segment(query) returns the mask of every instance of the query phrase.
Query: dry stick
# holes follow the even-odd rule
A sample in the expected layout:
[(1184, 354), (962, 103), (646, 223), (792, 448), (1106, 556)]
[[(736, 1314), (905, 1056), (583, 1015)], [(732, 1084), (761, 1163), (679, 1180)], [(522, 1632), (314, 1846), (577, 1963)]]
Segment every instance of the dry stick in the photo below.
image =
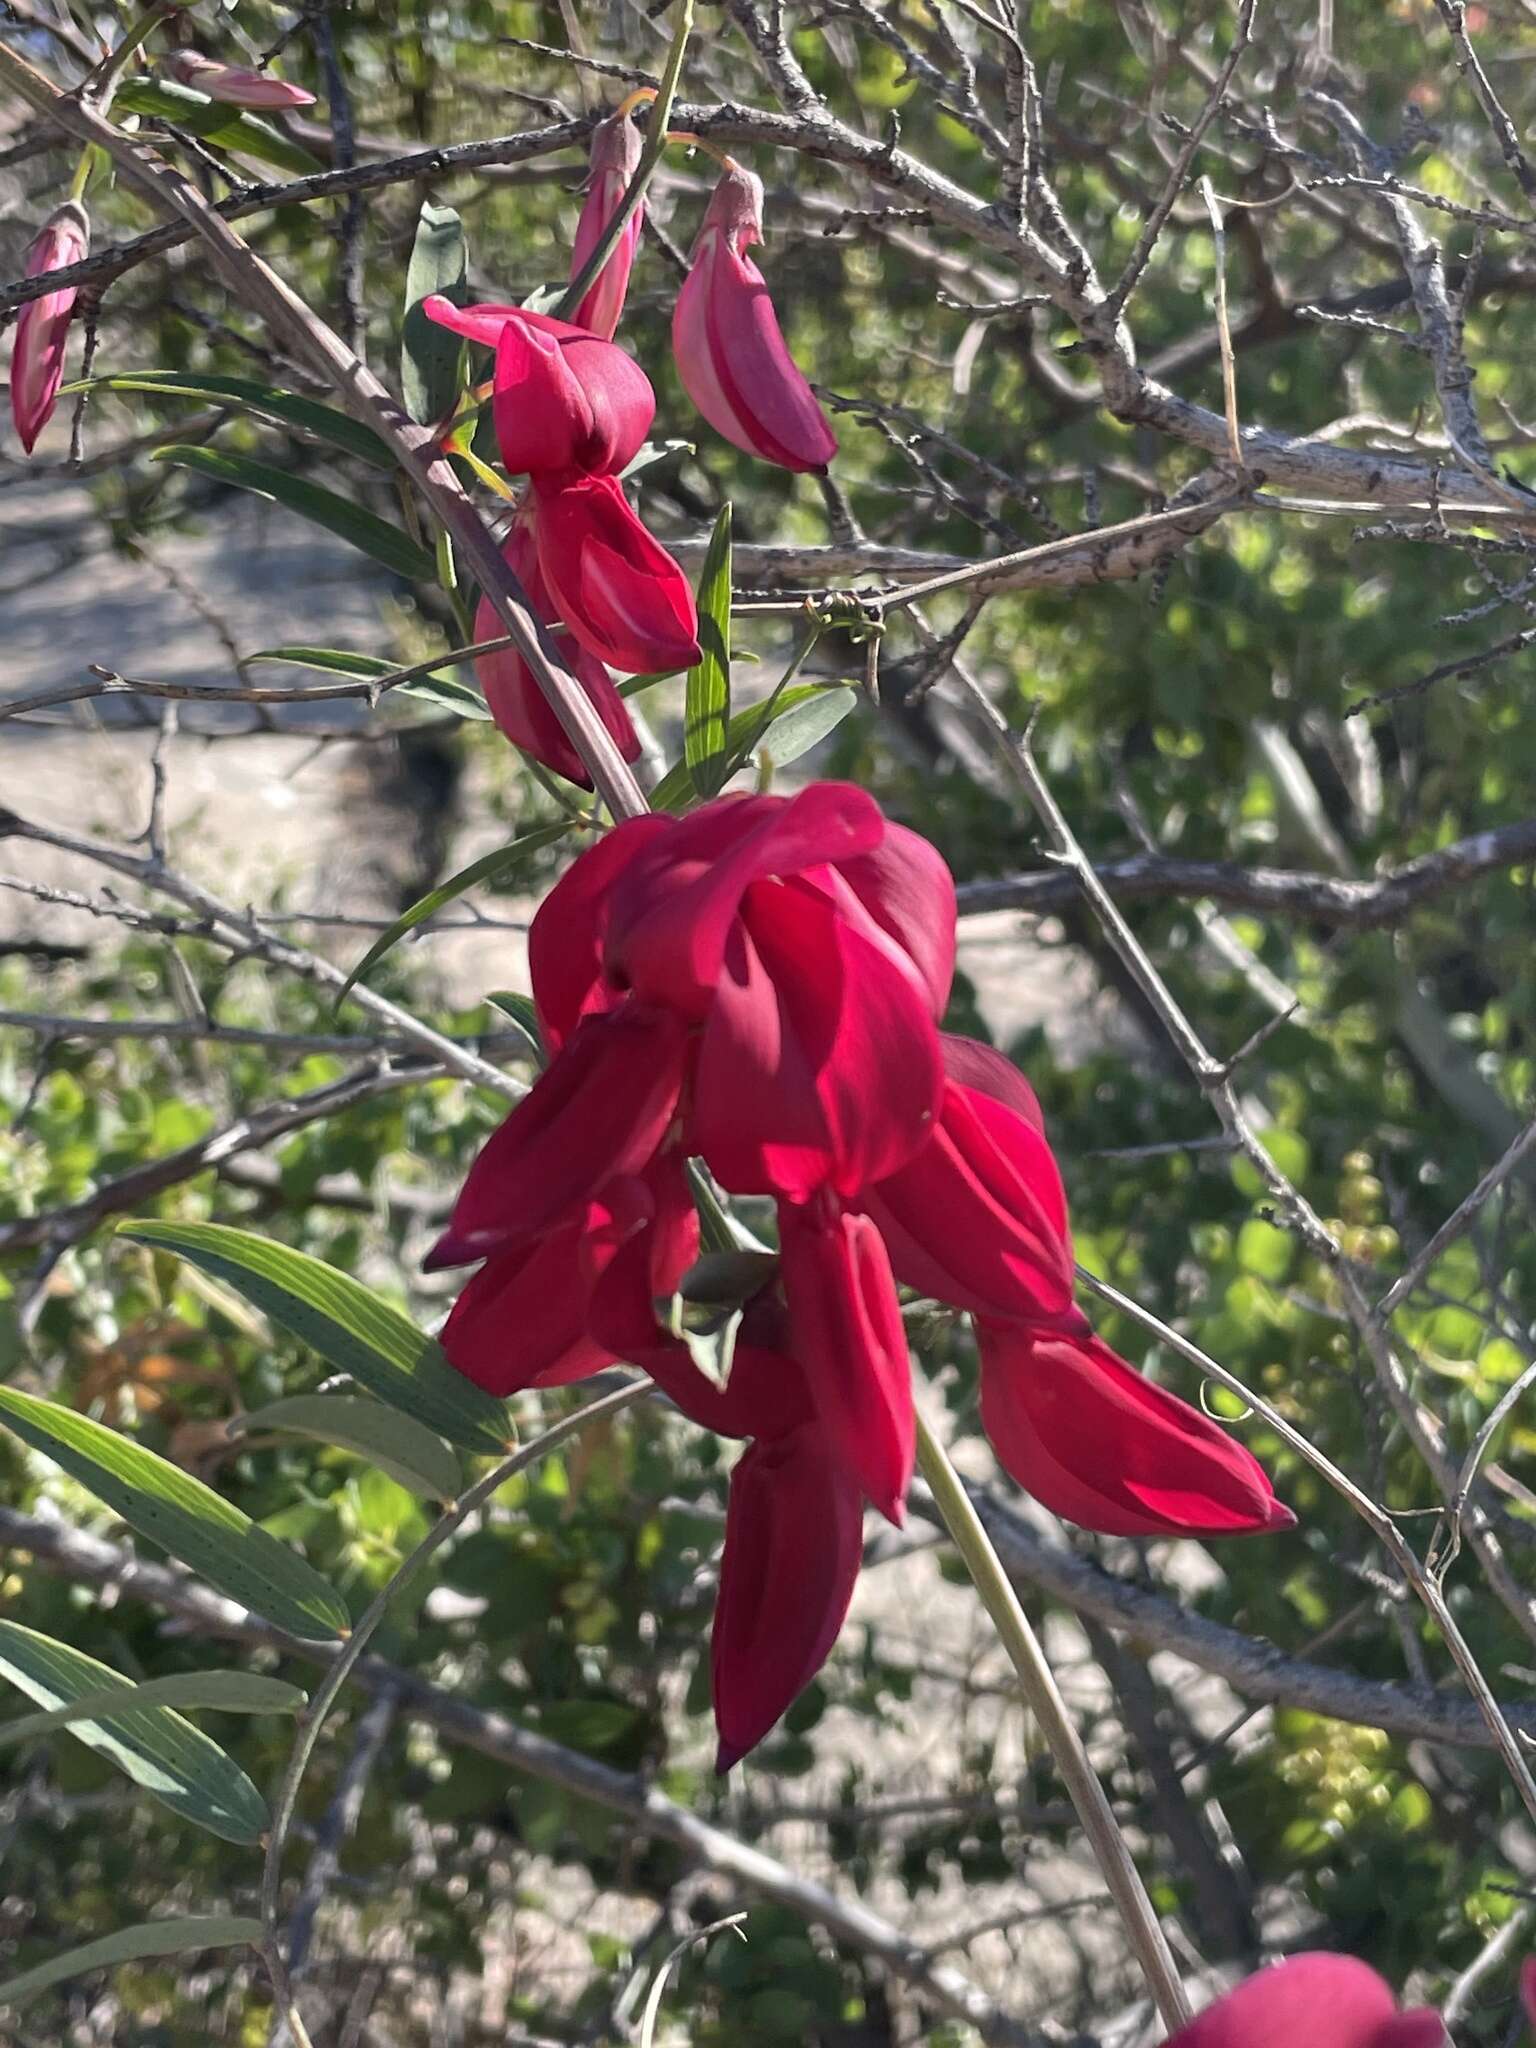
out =
[(1233, 41), (1199, 117), (1188, 132), (1160, 196), (1144, 224), (1124, 273), (1108, 296), (1106, 304), (1112, 314), (1118, 316), (1143, 273), (1157, 241), (1183, 189), (1185, 179), (1206, 132), (1222, 106), (1226, 93), (1251, 38), (1257, 0), (1241, 0)]
[[(1019, 741), (974, 678), (955, 660), (950, 667), (992, 737), (999, 756), (1029, 800), (1058, 853), (1071, 865), (1108, 940), (1180, 1051), (1223, 1124), (1308, 1243), (1334, 1272), (1347, 1308), (1398, 1412), (1445, 1494), (1449, 1489), (1449, 1473), (1424, 1441), (1412, 1395), (1342, 1253), (1314, 1211), (1256, 1140), (1238, 1103), (1227, 1067), (1210, 1054), (1101, 883), (1039, 770), (1027, 741)], [(1167, 1332), (1167, 1339), (1249, 1400), (1344, 1497), (1386, 1547), (1440, 1629), (1448, 1651), (1479, 1706), (1530, 1817), (1536, 1823), (1536, 1783), (1522, 1749), (1434, 1581), (1387, 1514), (1266, 1403), (1262, 1403), (1195, 1347)], [(1510, 1577), (1486, 1531), (1481, 1531), (1479, 1555), (1491, 1585), (1518, 1620), (1525, 1595)], [(1146, 1313), (1094, 1282), (1095, 1290), (1146, 1322)]]
[(368, 1065), (359, 1071), (306, 1093), (259, 1107), (175, 1151), (149, 1160), (70, 1205), (0, 1223), (0, 1254), (40, 1247), (66, 1249), (108, 1218), (135, 1209), (164, 1190), (222, 1166), (226, 1161), (394, 1090), (445, 1076), (442, 1062), (417, 1060), (406, 1066)]
[(384, 386), (356, 356), (240, 238), (183, 175), (58, 89), (14, 50), (0, 42), (0, 81), (70, 134), (106, 149), (125, 177), (155, 203), (183, 219), (207, 245), (215, 265), (235, 293), (262, 315), (272, 330), (322, 375), (352, 413), (379, 434), (421, 491), (488, 598), (616, 819), (636, 815), (647, 809), (641, 789), (578, 681), (564, 666), (480, 514), (463, 489), (430, 429), (412, 422)]
[(1412, 1294), (1441, 1254), (1467, 1231), (1485, 1205), (1536, 1146), (1536, 1119), (1531, 1121), (1439, 1228), (1377, 1304), (1375, 1316), (1383, 1322)]
[[(1158, 854), (1138, 854), (1097, 865), (1099, 880), (1118, 901), (1202, 898), (1264, 916), (1293, 917), (1344, 930), (1365, 931), (1396, 924), (1421, 903), (1536, 857), (1536, 818), (1477, 833), (1366, 880), (1310, 872), (1192, 860)], [(957, 893), (962, 917), (1008, 908), (1039, 916), (1074, 905), (1081, 891), (1074, 873), (1058, 866), (1044, 870), (961, 883)]]
[(1245, 467), (1236, 392), (1236, 366), (1228, 310), (1226, 282), (1225, 231), (1218, 202), (1209, 177), (1201, 177), (1200, 190), (1211, 223), (1215, 258), (1214, 287), (1215, 309), (1222, 368), (1225, 411), (1232, 464), (1241, 474)]
[(1128, 1847), (1038, 1641), (963, 1484), (920, 1412), (917, 1419), (917, 1459), (941, 1514), (1014, 1667), (1026, 1703), (1045, 1736), (1162, 2019), (1172, 2031), (1192, 2017), (1174, 1958)]

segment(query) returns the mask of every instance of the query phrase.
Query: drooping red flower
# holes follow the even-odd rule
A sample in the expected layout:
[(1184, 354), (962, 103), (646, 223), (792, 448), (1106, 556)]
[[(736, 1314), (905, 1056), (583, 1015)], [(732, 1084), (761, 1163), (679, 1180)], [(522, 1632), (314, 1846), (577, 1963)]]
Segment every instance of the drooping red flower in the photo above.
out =
[(1045, 1506), (1083, 1526), (1113, 1535), (1229, 1534), (1294, 1527), (1296, 1517), (1275, 1498), (1266, 1473), (1248, 1450), (1203, 1413), (1135, 1371), (1092, 1334), (1059, 1334), (1016, 1322), (978, 1320), (982, 1423), (1004, 1467)]
[[(18, 314), (12, 351), (10, 392), (13, 421), (24, 449), (29, 455), (55, 408), (63, 376), (68, 328), (78, 289), (66, 286), (25, 303)], [(82, 262), (90, 251), (90, 224), (82, 205), (67, 200), (52, 213), (28, 249), (24, 274), (29, 279)]]
[[(1290, 1525), (1258, 1464), (1211, 1420), (1138, 1375), (1097, 1340), (1072, 1302), (1073, 1263), (1065, 1197), (1033, 1091), (992, 1049), (938, 1033), (954, 964), (954, 883), (932, 846), (888, 821), (864, 791), (827, 783), (787, 797), (723, 797), (682, 818), (651, 814), (619, 823), (568, 869), (533, 920), (529, 948), (533, 990), (551, 1065), (474, 1162), (433, 1265), (483, 1260), (443, 1333), (453, 1363), (496, 1392), (563, 1383), (618, 1358), (639, 1366), (700, 1426), (753, 1440), (734, 1476), (712, 1663), (723, 1767), (762, 1737), (822, 1662), (842, 1622), (857, 1571), (861, 1498), (899, 1521), (913, 1460), (911, 1371), (894, 1275), (975, 1315), (983, 1357), (982, 1415), (1004, 1465), (1053, 1510), (1109, 1533), (1231, 1533)], [(778, 1274), (746, 1302), (727, 1384), (706, 1380), (675, 1319), (700, 1238), (683, 1167), (701, 1158), (729, 1192), (767, 1194), (779, 1204)]]
[(616, 477), (568, 473), (554, 478), (535, 472), (533, 486), (538, 557), (544, 583), (567, 629), (592, 657), (628, 674), (666, 673), (689, 668), (701, 659), (694, 594), (682, 569), (633, 512)]
[[(863, 1202), (885, 1237), (898, 1278), (925, 1294), (979, 1316), (1020, 1317), (1048, 1327), (1087, 1328), (1073, 1304), (1074, 1267), (1065, 1195), (1056, 1161), (1040, 1124), (991, 1094), (955, 1080), (954, 1071), (977, 1071), (976, 1055), (989, 1050), (946, 1035), (943, 1041), (947, 1077), (940, 1117), (928, 1143), (904, 1168), (866, 1192)], [(1038, 1118), (1038, 1109), (1017, 1071), (994, 1053), (995, 1065), (1015, 1077)]]
[(1439, 2015), (1426, 2007), (1400, 2012), (1390, 1987), (1371, 1967), (1353, 1957), (1323, 1952), (1299, 1954), (1251, 1976), (1170, 2037), (1164, 2048), (1444, 2048), (1445, 2030)]
[(1536, 2032), (1536, 1958), (1528, 1958), (1522, 1962), (1519, 1980), (1520, 1998), (1532, 2030)]
[[(599, 124), (592, 133), (590, 182), (573, 243), (569, 276), (574, 281), (579, 275), (620, 204), (639, 163), (643, 141), (627, 112), (620, 112)], [(573, 323), (608, 339), (614, 334), (622, 312), (634, 258), (642, 232), (643, 205), (636, 209), (620, 234), (610, 256), (571, 316)]]
[(779, 1205), (781, 1276), (789, 1305), (793, 1348), (805, 1372), (828, 1448), (878, 1510), (899, 1525), (914, 1463), (915, 1423), (908, 1345), (890, 1266), (882, 1236), (868, 1217), (843, 1212), (835, 1198), (823, 1193), (807, 1205)]
[(824, 469), (837, 451), (837, 441), (807, 381), (788, 350), (765, 280), (744, 250), (762, 240), (763, 185), (755, 175), (729, 162), (707, 209), (693, 252), (690, 271), (679, 293), (674, 311), (673, 346), (679, 376), (690, 397), (708, 422), (736, 447), (793, 471)]
[(244, 108), (274, 110), (315, 105), (315, 95), (305, 89), (258, 70), (228, 65), (191, 50), (175, 52), (167, 61), (167, 68), (180, 83), (198, 90), (214, 100)]
[(656, 397), (642, 369), (626, 351), (583, 327), (511, 305), (486, 302), (463, 308), (434, 293), (421, 301), (425, 316), (470, 340), (494, 349), (493, 413), (502, 459), (509, 473), (540, 476), (617, 474), (633, 460), (646, 438), (654, 418)]
[[(521, 655), (511, 646), (476, 657), (476, 672), (495, 723), (512, 742), (543, 765), (581, 787), (592, 787), (590, 774)], [(554, 646), (593, 704), (624, 760), (632, 762), (640, 756), (640, 743), (625, 705), (604, 664), (570, 633), (556, 634)], [(515, 523), (503, 549), (503, 557), (521, 585), (530, 607), (547, 626), (561, 617), (542, 575), (531, 507)], [(481, 595), (472, 630), (477, 641), (501, 636), (501, 619), (488, 597)]]

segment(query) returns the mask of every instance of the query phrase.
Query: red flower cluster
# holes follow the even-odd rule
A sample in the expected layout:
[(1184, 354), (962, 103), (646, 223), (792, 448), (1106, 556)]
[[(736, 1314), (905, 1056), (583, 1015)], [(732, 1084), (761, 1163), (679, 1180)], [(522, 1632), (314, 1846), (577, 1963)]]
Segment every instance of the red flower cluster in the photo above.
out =
[[(700, 660), (694, 599), (681, 570), (630, 509), (618, 478), (643, 444), (655, 413), (655, 394), (637, 363), (611, 341), (622, 312), (644, 213), (637, 209), (568, 323), (509, 305), (483, 304), (462, 311), (437, 295), (422, 302), (428, 317), (494, 350), (493, 414), (504, 465), (531, 482), (503, 552), (544, 624), (560, 623), (559, 650), (627, 760), (639, 756), (638, 736), (608, 672), (670, 673)], [(761, 238), (761, 183), (729, 162), (702, 225), (689, 275), (679, 296), (673, 332), (679, 376), (706, 419), (738, 447), (794, 470), (823, 467), (837, 448), (831, 430), (785, 344), (764, 281), (742, 250)], [(489, 708), (502, 731), (533, 758), (584, 788), (591, 778), (520, 656), (506, 648), (476, 663)], [(594, 131), (591, 181), (572, 250), (571, 278), (580, 275), (621, 203), (639, 160), (640, 139), (626, 109)], [(499, 637), (498, 615), (482, 598), (475, 622), (476, 638)]]
[[(954, 884), (939, 854), (851, 785), (818, 784), (792, 798), (725, 796), (680, 819), (652, 814), (621, 823), (573, 865), (543, 903), (529, 935), (533, 990), (552, 1061), (473, 1164), (432, 1265), (485, 1261), (452, 1310), (442, 1341), (458, 1369), (495, 1393), (566, 1383), (620, 1358), (645, 1368), (692, 1420), (754, 1441), (734, 1472), (714, 1636), (714, 1694), (723, 1769), (763, 1736), (822, 1662), (845, 1616), (859, 1565), (862, 1500), (899, 1522), (914, 1460), (913, 1388), (896, 1280), (972, 1314), (979, 1334), (985, 1423), (1005, 1466), (1049, 1507), (1098, 1530), (1144, 1534), (1275, 1529), (1291, 1523), (1254, 1458), (1201, 1413), (1137, 1375), (1094, 1337), (1072, 1300), (1073, 1266), (1063, 1186), (1031, 1090), (999, 1054), (938, 1031), (955, 963)], [(700, 1250), (688, 1161), (700, 1158), (728, 1191), (776, 1200), (780, 1243), (778, 1281), (746, 1304), (728, 1382), (720, 1389), (699, 1369), (668, 1310)]]
[[(700, 659), (693, 593), (680, 567), (646, 529), (626, 499), (618, 476), (640, 450), (654, 418), (655, 396), (642, 370), (623, 349), (582, 327), (510, 305), (481, 304), (463, 310), (436, 294), (422, 301), (427, 317), (495, 351), (492, 415), (507, 471), (531, 479), (503, 555), (546, 625), (560, 621), (579, 654), (571, 666), (627, 760), (639, 756), (638, 739), (605, 665), (630, 673), (676, 670)], [(585, 787), (590, 777), (521, 658), (509, 648), (477, 664), (490, 708), (506, 734), (547, 765)], [(496, 637), (500, 622), (488, 600), (482, 599), (475, 623), (477, 638)]]

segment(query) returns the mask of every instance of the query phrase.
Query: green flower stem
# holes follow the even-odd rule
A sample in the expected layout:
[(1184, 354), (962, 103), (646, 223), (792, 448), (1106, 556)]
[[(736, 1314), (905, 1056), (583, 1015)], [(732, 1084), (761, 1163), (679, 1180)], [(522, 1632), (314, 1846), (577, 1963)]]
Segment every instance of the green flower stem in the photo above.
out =
[(606, 225), (594, 249), (553, 310), (557, 318), (569, 320), (608, 261), (629, 222), (639, 208), (665, 148), (670, 114), (680, 79), (693, 20), (694, 0), (680, 0), (670, 53), (657, 94), (650, 111), (640, 159), (618, 207)]
[(1172, 1954), (1133, 1859), (1058, 1688), (1048, 1662), (967, 1492), (946, 1452), (919, 1413), (917, 1421), (917, 1460), (947, 1529), (990, 1616), (1017, 1675), (1026, 1706), (1045, 1736), (1164, 2024), (1172, 2031), (1187, 2023), (1191, 2014)]
[(261, 1916), (266, 1932), (265, 1952), (278, 2005), (298, 2048), (311, 2048), (294, 2011), (292, 1989), (277, 1930), (282, 1860), (303, 1780), (330, 1708), (386, 1616), (392, 1601), (419, 1573), (467, 1517), (512, 1478), (592, 1422), (614, 1414), (646, 1397), (653, 1390), (649, 1379), (628, 1384), (557, 1421), (541, 1435), (504, 1458), (452, 1503), (371, 1601), (316, 1690), (304, 1715), (275, 1803), (273, 1824), (267, 1838), (261, 1886)]

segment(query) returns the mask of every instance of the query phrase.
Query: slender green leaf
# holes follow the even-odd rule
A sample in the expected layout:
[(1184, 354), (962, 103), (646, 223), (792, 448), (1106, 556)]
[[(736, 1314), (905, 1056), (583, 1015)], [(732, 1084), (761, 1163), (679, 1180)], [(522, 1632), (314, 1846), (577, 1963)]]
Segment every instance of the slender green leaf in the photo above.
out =
[(396, 694), (428, 702), (459, 717), (480, 722), (491, 722), (492, 714), (480, 692), (453, 669), (444, 669), (397, 686)]
[(370, 971), (400, 940), (446, 905), (478, 882), (503, 880), (516, 871), (528, 857), (561, 839), (573, 826), (570, 819), (533, 828), (506, 845), (484, 855), (418, 899), (382, 934), (350, 973), (335, 1002), (338, 1009), (352, 987)]
[[(851, 708), (853, 693), (845, 688), (829, 689), (819, 684), (793, 685), (782, 691), (769, 710), (766, 704), (755, 704), (731, 715), (727, 729), (726, 752), (733, 771), (744, 762), (772, 725), (820, 699), (830, 697), (849, 700), (839, 708), (834, 724)], [(659, 810), (675, 810), (685, 807), (695, 795), (691, 773), (686, 758), (670, 767), (651, 793), (652, 808)]]
[(482, 1454), (503, 1454), (517, 1434), (506, 1404), (483, 1392), (449, 1365), (439, 1345), (354, 1278), (294, 1249), (228, 1226), (140, 1220), (124, 1225), (119, 1234), (139, 1243), (172, 1251), (231, 1286), (275, 1321), (384, 1401), (412, 1416), (463, 1449)]
[(224, 1839), (241, 1844), (255, 1843), (268, 1823), (267, 1809), (254, 1784), (212, 1739), (165, 1705), (143, 1704), (138, 1687), (97, 1660), (37, 1631), (0, 1619), (0, 1674), (48, 1712), (28, 1720), (45, 1720), (88, 1699), (95, 1701), (95, 1713), (69, 1722), (69, 1734), (105, 1756), (176, 1813)]
[(123, 1963), (211, 1948), (260, 1945), (264, 1932), (260, 1920), (231, 1916), (198, 1916), (139, 1923), (60, 1954), (0, 1984), (0, 2003), (17, 2005), (55, 1984), (90, 1971)]
[(158, 449), (149, 459), (192, 470), (218, 482), (243, 489), (275, 501), (327, 530), (397, 574), (412, 581), (431, 582), (435, 576), (434, 559), (397, 527), (348, 499), (275, 466), (210, 448), (175, 444)]
[(432, 1500), (452, 1501), (463, 1486), (459, 1462), (439, 1436), (419, 1422), (372, 1398), (340, 1394), (311, 1394), (285, 1398), (239, 1417), (240, 1433), (271, 1429), (291, 1431), (358, 1454), (393, 1477), (409, 1491)]
[(296, 428), (382, 469), (393, 469), (396, 460), (380, 437), (344, 412), (312, 399), (271, 388), (255, 380), (196, 372), (151, 370), (128, 373), (115, 373), (73, 383), (61, 395), (84, 391), (138, 392), (199, 400), (209, 404), (234, 406), (257, 415)]
[(138, 78), (125, 80), (117, 87), (115, 109), (169, 122), (215, 147), (272, 165), (298, 177), (323, 172), (324, 164), (268, 122), (183, 85), (162, 79)]
[(112, 1508), (135, 1532), (153, 1541), (244, 1606), (303, 1639), (334, 1638), (349, 1627), (348, 1609), (332, 1587), (295, 1551), (260, 1528), (247, 1515), (190, 1474), (128, 1438), (72, 1410), (7, 1387), (0, 1387), (0, 1421)]
[(672, 456), (694, 452), (695, 444), (684, 439), (670, 438), (660, 441), (645, 441), (637, 453), (620, 473), (621, 479), (628, 480)]
[(484, 999), (503, 1012), (519, 1027), (527, 1038), (531, 1049), (541, 1067), (547, 1063), (548, 1053), (545, 1045), (535, 1002), (531, 996), (509, 991), (490, 991)]
[(431, 425), (446, 417), (462, 389), (463, 339), (425, 316), (420, 301), (435, 293), (459, 306), (467, 297), (467, 246), (461, 219), (455, 210), (427, 201), (422, 204), (407, 272), (402, 330), (401, 384), (407, 411), (420, 424)]
[(730, 770), (727, 748), (730, 711), (731, 606), (731, 505), (727, 500), (717, 516), (700, 575), (697, 598), (701, 660), (687, 672), (684, 739), (686, 761), (697, 794), (703, 799), (717, 795)]
[(797, 759), (829, 735), (854, 708), (857, 702), (857, 692), (846, 686), (818, 689), (813, 699), (803, 701), (776, 714), (758, 745), (776, 767), (782, 767)]
[(257, 651), (244, 657), (242, 666), (262, 662), (279, 662), (362, 680), (376, 680), (395, 672), (399, 666), (383, 657), (349, 651), (301, 645), (286, 645)]
[[(347, 651), (295, 645), (261, 650), (244, 657), (243, 666), (261, 662), (280, 662), (362, 680), (381, 680), (398, 673), (401, 665), (384, 658)], [(491, 714), (480, 692), (462, 678), (461, 665), (452, 663), (396, 687), (397, 693), (432, 703), (460, 717), (489, 722)]]
[[(234, 1670), (184, 1673), (131, 1685), (132, 1706), (207, 1709), (246, 1713), (299, 1713), (307, 1702), (307, 1695), (299, 1688), (281, 1680)], [(83, 1720), (114, 1717), (122, 1712), (121, 1681), (115, 1679), (112, 1689), (83, 1695), (65, 1706), (0, 1723), (0, 1749)]]

